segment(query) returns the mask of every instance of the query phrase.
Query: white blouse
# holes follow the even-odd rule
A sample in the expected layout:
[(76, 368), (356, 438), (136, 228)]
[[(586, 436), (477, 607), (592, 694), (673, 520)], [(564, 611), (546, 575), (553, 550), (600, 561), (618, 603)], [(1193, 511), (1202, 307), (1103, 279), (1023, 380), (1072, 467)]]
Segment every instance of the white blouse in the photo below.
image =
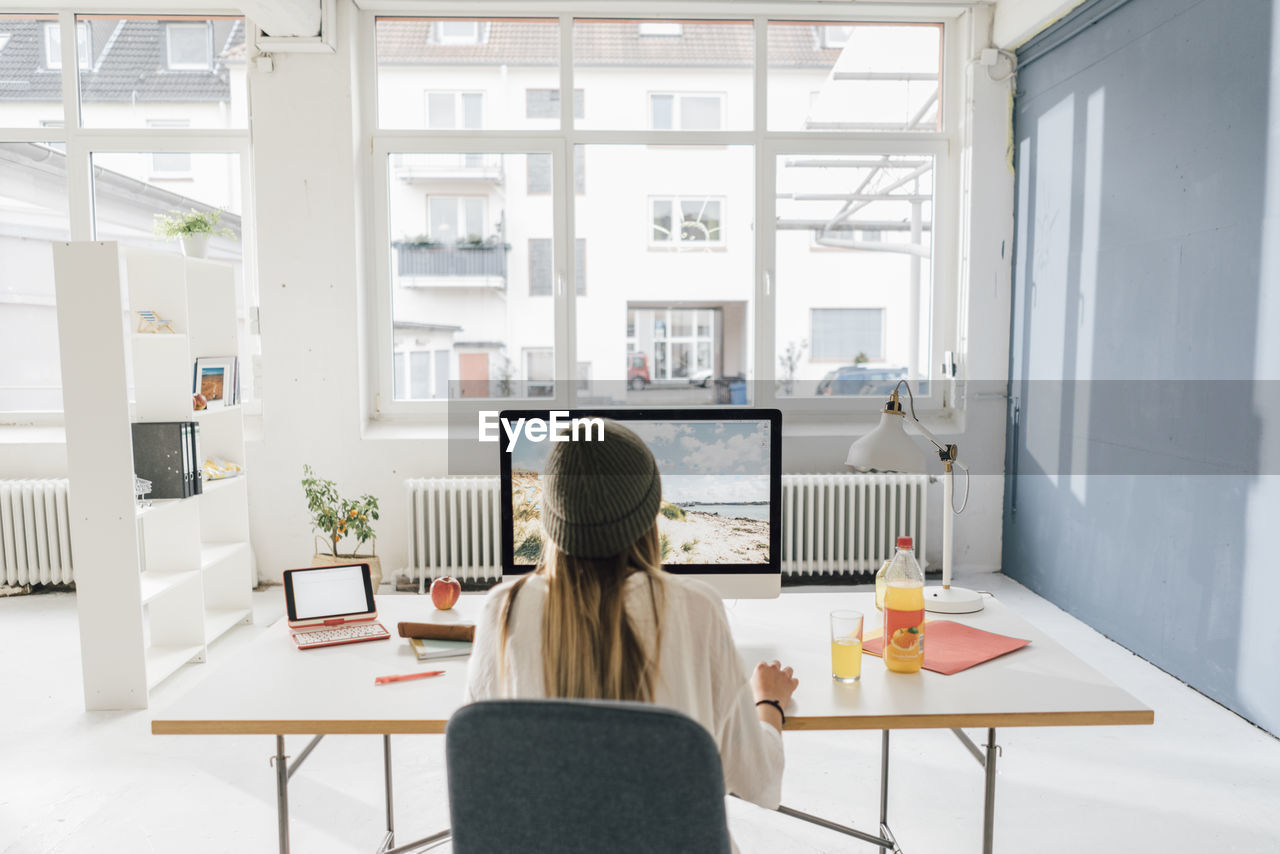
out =
[[(719, 749), (727, 791), (766, 808), (775, 809), (780, 803), (784, 756), (780, 732), (758, 719), (749, 680), (750, 673), (735, 647), (722, 601), (710, 587), (696, 580), (665, 574), (658, 678), (654, 702), (684, 713), (708, 729)], [(467, 701), (504, 698), (545, 698), (541, 650), (542, 624), (548, 586), (544, 576), (534, 575), (521, 588), (514, 605), (505, 679), (500, 681), (498, 651), (502, 612), (512, 583), (503, 583), (489, 592), (476, 627), (474, 647), (469, 666)], [(627, 581), (626, 608), (634, 629), (651, 656), (654, 644), (654, 628), (647, 580), (638, 572)]]

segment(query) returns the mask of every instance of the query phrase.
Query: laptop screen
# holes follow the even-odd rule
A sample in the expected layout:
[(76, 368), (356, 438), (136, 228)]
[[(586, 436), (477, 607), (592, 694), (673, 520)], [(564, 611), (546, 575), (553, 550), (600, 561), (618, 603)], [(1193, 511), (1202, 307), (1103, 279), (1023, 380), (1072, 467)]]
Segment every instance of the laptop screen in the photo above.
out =
[(312, 620), (369, 613), (375, 611), (367, 564), (292, 570), (285, 573), (286, 596), (289, 620)]

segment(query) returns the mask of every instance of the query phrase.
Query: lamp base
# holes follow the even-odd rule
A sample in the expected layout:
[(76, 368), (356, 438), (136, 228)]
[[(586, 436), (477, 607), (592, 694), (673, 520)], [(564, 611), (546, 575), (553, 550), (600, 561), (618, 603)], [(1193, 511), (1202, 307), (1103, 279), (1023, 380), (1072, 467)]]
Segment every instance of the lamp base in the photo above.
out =
[(981, 594), (971, 590), (955, 587), (945, 588), (941, 586), (933, 586), (924, 588), (925, 611), (937, 613), (970, 613), (983, 610), (984, 606)]

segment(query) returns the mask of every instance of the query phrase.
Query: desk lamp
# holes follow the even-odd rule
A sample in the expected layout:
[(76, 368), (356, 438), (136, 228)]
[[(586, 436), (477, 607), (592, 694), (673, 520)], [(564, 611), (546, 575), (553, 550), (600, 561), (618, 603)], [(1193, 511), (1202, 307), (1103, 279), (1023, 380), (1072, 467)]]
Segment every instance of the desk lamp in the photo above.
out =
[[(968, 499), (968, 469), (957, 461), (957, 445), (942, 444), (921, 424), (914, 411), (914, 402), (910, 387), (903, 379), (893, 391), (882, 412), (879, 424), (870, 432), (853, 443), (849, 450), (846, 465), (862, 470), (925, 474), (927, 458), (905, 432), (906, 415), (901, 405), (898, 388), (906, 385), (911, 409), (910, 416), (915, 428), (934, 445), (944, 468), (943, 571), (942, 585), (924, 588), (925, 609), (932, 612), (949, 613), (967, 613), (983, 610), (982, 596), (971, 590), (951, 586), (953, 539), (953, 516), (963, 512)], [(954, 507), (954, 466), (960, 467), (966, 474), (964, 502), (958, 509)]]

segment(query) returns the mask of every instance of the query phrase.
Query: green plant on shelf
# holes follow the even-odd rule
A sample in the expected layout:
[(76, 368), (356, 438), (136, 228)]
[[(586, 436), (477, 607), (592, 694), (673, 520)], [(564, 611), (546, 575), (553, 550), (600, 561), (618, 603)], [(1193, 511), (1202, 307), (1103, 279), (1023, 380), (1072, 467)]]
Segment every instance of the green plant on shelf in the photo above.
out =
[(214, 208), (208, 212), (191, 209), (188, 213), (174, 209), (165, 214), (155, 214), (153, 231), (156, 236), (172, 240), (195, 235), (217, 236), (235, 239), (236, 235), (230, 228), (220, 226), (222, 212)]

